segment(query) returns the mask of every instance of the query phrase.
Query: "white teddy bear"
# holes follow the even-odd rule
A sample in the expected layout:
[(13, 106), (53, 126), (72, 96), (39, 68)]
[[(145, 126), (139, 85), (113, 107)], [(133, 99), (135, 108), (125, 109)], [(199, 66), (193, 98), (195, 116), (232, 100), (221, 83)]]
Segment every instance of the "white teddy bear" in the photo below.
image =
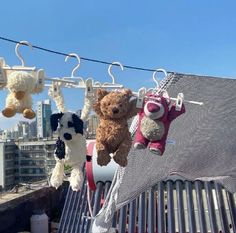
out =
[(7, 86), (6, 86), (10, 93), (8, 95), (6, 99), (6, 106), (2, 113), (5, 117), (12, 117), (17, 113), (22, 113), (25, 118), (32, 119), (34, 118), (36, 114), (35, 113), (32, 109), (32, 99), (31, 94), (34, 93), (38, 92), (38, 90), (36, 90), (37, 86), (37, 78), (33, 76), (30, 72), (20, 71), (15, 71), (11, 73), (10, 73), (7, 79)]

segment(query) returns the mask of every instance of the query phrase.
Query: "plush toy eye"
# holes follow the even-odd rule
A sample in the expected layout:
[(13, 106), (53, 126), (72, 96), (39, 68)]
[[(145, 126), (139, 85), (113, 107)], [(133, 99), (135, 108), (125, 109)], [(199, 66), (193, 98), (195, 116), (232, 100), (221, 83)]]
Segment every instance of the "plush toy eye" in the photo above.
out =
[(110, 102), (108, 102), (107, 105), (110, 106)]
[(60, 127), (63, 127), (62, 123), (61, 125), (60, 123)]
[(119, 107), (122, 107), (122, 104), (119, 104)]

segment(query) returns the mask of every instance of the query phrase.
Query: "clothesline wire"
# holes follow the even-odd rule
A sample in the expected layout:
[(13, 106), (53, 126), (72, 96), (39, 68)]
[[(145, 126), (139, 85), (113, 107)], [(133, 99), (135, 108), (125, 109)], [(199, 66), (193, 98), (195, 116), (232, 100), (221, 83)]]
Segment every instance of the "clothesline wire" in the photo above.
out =
[[(69, 56), (75, 58), (75, 57), (65, 53), (42, 47), (34, 45), (32, 45), (33, 48), (44, 51), (50, 53), (57, 54), (55, 55)], [(156, 71), (156, 69), (147, 68), (132, 66), (126, 65), (124, 65), (122, 66), (128, 69), (132, 69), (136, 70), (152, 72)], [(81, 60), (97, 63), (109, 65), (113, 63), (101, 60), (88, 58), (84, 57), (80, 57)], [(18, 41), (11, 39), (3, 37), (0, 36), (0, 40), (1, 40), (16, 44), (20, 43), (20, 41)], [(167, 73), (172, 73), (174, 72), (167, 71)], [(28, 45), (21, 43), (24, 45), (28, 46)], [(115, 64), (114, 64), (114, 65), (118, 66)]]

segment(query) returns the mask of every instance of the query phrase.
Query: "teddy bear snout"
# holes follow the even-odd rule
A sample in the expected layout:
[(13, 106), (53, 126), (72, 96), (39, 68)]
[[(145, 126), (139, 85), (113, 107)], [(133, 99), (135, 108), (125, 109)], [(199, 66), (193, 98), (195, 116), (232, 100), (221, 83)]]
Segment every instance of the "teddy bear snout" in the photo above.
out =
[(152, 103), (148, 103), (147, 106), (147, 110), (151, 113), (159, 112), (160, 110), (160, 106), (156, 104)]
[(18, 91), (14, 93), (15, 98), (18, 100), (22, 100), (24, 98), (25, 92), (23, 91)]
[(112, 112), (115, 114), (119, 113), (119, 109), (117, 107), (113, 107), (115, 108), (112, 108)]

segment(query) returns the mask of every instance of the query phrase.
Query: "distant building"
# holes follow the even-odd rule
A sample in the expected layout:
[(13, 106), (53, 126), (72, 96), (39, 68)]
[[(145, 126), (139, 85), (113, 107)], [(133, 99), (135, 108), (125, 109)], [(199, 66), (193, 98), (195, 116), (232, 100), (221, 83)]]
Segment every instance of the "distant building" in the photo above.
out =
[(11, 139), (11, 130), (7, 129), (8, 130), (4, 130), (2, 133), (2, 140), (6, 140)]
[(15, 168), (17, 165), (17, 161), (16, 156), (18, 152), (18, 150), (17, 146), (14, 141), (9, 141), (11, 142), (0, 142), (0, 186), (5, 189), (9, 189), (13, 187), (16, 183), (16, 179), (17, 169)]
[(50, 100), (46, 100), (42, 101), (39, 101), (37, 104), (37, 137), (40, 138), (48, 138), (52, 136), (52, 134), (50, 126), (50, 117), (52, 113), (51, 107), (51, 103)]
[(17, 158), (19, 171), (15, 179), (19, 182), (32, 182), (44, 179), (46, 179), (48, 175), (51, 171), (52, 169), (55, 165), (54, 153), (55, 145), (55, 141), (53, 140), (42, 140), (38, 141), (18, 141), (19, 153), (17, 154)]
[(36, 138), (37, 136), (37, 121), (36, 120), (32, 122), (29, 124), (29, 138)]
[(2, 139), (5, 140), (9, 140), (21, 138), (26, 139), (30, 137), (29, 122), (21, 121), (19, 121), (15, 126), (10, 129), (4, 130), (2, 134)]
[(44, 140), (18, 140), (17, 142), (13, 140), (9, 141), (0, 142), (0, 186), (7, 190), (11, 188), (18, 183), (33, 182), (46, 179), (51, 172), (54, 167), (56, 162), (54, 158), (55, 140)]

